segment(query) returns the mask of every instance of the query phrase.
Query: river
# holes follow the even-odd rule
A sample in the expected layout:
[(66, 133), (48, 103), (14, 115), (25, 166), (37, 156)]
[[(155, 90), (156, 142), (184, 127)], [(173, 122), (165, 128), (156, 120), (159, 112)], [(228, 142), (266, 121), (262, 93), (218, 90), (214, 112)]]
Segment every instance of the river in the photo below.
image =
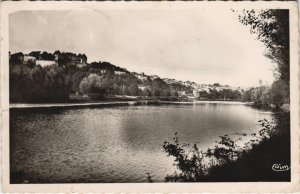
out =
[(181, 142), (192, 143), (198, 142), (198, 148), (203, 149), (213, 146), (220, 135), (239, 133), (252, 133), (258, 130), (258, 120), (264, 118), (268, 119), (272, 118), (272, 113), (252, 108), (243, 104), (227, 103), (200, 103), (198, 104), (184, 104), (129, 106), (71, 108), (67, 107), (45, 108), (26, 108), (10, 109), (10, 166), (12, 183), (26, 182), (33, 183), (63, 183), (78, 182), (101, 183), (130, 182), (147, 182), (147, 173), (150, 173), (154, 182), (163, 182), (166, 175), (174, 172), (175, 168), (172, 164), (174, 158), (167, 156), (162, 147), (164, 141), (171, 141), (176, 131)]

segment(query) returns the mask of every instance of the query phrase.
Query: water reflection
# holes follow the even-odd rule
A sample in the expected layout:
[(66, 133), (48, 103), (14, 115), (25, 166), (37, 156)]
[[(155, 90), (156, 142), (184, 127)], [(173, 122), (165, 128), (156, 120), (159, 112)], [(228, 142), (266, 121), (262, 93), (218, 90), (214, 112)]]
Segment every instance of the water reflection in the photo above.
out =
[[(163, 152), (162, 145), (165, 140), (171, 141), (173, 134), (177, 131), (182, 142), (189, 143), (200, 142), (199, 147), (204, 148), (213, 145), (218, 136), (240, 132), (251, 133), (257, 129), (257, 121), (262, 118), (270, 118), (271, 114), (253, 109), (244, 105), (216, 104), (194, 104), (188, 105), (146, 106), (135, 106), (106, 108), (58, 109), (42, 110), (10, 110), (10, 139), (12, 182), (28, 180), (32, 182), (147, 182), (146, 173), (151, 173), (153, 181), (162, 182), (166, 174), (174, 172), (172, 164), (173, 160)], [(19, 172), (23, 176), (16, 176)], [(16, 177), (22, 177), (18, 181)]]

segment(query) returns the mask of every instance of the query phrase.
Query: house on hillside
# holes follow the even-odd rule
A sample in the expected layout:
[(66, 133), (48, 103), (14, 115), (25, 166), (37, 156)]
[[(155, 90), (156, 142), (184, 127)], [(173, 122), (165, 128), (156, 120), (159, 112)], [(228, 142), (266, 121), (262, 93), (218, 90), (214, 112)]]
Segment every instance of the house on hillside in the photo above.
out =
[(184, 96), (188, 97), (190, 99), (195, 99), (196, 97), (193, 93), (189, 93)]
[(182, 90), (184, 91), (178, 91), (178, 96), (186, 96), (186, 91)]
[(32, 56), (30, 56), (26, 54), (27, 55), (24, 55), (23, 61), (26, 62), (34, 62), (35, 63), (36, 62), (36, 58)]
[(197, 99), (200, 95), (200, 94), (198, 90), (193, 90), (193, 94)]
[(150, 76), (151, 80), (158, 79), (160, 77), (156, 75), (152, 75)]
[(102, 69), (101, 68), (100, 73), (103, 74), (107, 73), (107, 70), (106, 69)]
[(139, 74), (135, 73), (137, 74), (134, 74), (136, 78), (137, 78), (144, 81), (147, 80), (147, 76), (143, 73)]
[(76, 67), (81, 68), (86, 67), (88, 65), (85, 63), (79, 63), (81, 64), (77, 64)]
[(113, 72), (117, 75), (122, 75), (126, 73), (127, 72), (119, 71), (115, 71)]
[(84, 54), (77, 54), (68, 52), (64, 53), (66, 52), (55, 51), (54, 53), (55, 61), (57, 61), (58, 65), (67, 66), (75, 66), (81, 68), (87, 66), (87, 56)]
[(138, 85), (139, 90), (144, 91), (148, 88), (147, 87), (143, 85)]
[(37, 60), (35, 61), (36, 65), (41, 65), (39, 66), (44, 67), (53, 65), (57, 65), (57, 62), (53, 60)]
[(38, 51), (33, 51), (26, 55), (24, 57), (24, 62), (26, 63), (31, 62), (29, 61), (36, 63), (34, 64), (39, 65), (43, 67), (44, 67), (52, 65), (57, 65), (57, 62), (53, 59), (55, 59), (54, 55), (45, 51), (44, 52)]

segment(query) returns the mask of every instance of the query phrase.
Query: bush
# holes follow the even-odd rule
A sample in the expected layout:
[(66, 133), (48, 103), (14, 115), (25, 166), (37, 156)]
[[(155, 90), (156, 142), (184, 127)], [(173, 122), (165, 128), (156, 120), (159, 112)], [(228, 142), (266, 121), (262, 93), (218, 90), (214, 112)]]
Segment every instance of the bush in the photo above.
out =
[[(197, 145), (197, 143), (192, 146), (188, 144), (180, 144), (176, 132), (172, 143), (165, 141), (163, 147), (168, 156), (174, 156), (174, 164), (179, 171), (171, 175), (167, 175), (165, 180), (169, 182), (189, 182), (212, 181), (247, 181), (262, 180), (266, 181), (271, 180), (289, 180), (290, 176), (289, 172), (285, 172), (280, 175), (272, 170), (271, 167), (274, 162), (282, 161), (288, 164), (290, 163), (289, 136), (289, 115), (280, 113), (275, 116), (276, 121), (269, 121), (265, 119), (259, 120), (258, 124), (261, 128), (258, 133), (246, 134), (238, 134), (240, 133), (232, 134), (238, 138), (232, 139), (227, 135), (221, 136), (214, 148), (210, 148), (205, 151), (200, 151)], [(250, 137), (250, 140), (241, 146), (236, 143), (241, 140), (243, 136)]]

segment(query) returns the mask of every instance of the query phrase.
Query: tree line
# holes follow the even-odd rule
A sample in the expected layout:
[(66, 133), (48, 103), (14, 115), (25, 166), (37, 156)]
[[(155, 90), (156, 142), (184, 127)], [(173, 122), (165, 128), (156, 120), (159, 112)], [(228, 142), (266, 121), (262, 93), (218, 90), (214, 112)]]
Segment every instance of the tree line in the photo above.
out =
[[(158, 78), (152, 80), (149, 76), (147, 80), (141, 81), (125, 69), (111, 64), (107, 62), (94, 62), (88, 65), (87, 67), (79, 68), (72, 66), (64, 67), (60, 65), (54, 65), (43, 67), (29, 63), (23, 62), (17, 58), (10, 59), (9, 71), (10, 75), (10, 102), (65, 102), (69, 101), (69, 95), (73, 93), (86, 94), (98, 94), (93, 96), (95, 96), (99, 99), (115, 95), (148, 96), (160, 97), (161, 96), (178, 96), (175, 86), (171, 86), (165, 83), (162, 79)], [(115, 71), (121, 71), (123, 74), (116, 74)], [(142, 88), (138, 86), (144, 86)]]
[[(80, 68), (69, 66), (65, 67), (58, 65), (54, 65), (43, 67), (30, 63), (26, 63), (15, 59), (10, 61), (10, 102), (17, 102), (39, 103), (46, 102), (68, 102), (70, 94), (76, 93), (81, 95), (86, 94), (91, 96), (96, 100), (117, 95), (125, 95), (134, 96), (176, 98), (180, 96), (178, 91), (184, 91), (188, 94), (193, 92), (193, 88), (177, 83), (168, 84), (160, 78), (151, 79), (149, 76), (146, 80), (141, 80), (136, 77), (125, 69), (111, 64), (107, 62), (93, 62), (86, 67)], [(273, 104), (280, 106), (285, 103), (288, 103), (289, 95), (287, 92), (286, 84), (280, 80), (276, 80), (271, 86), (262, 86), (243, 91), (228, 89), (217, 90), (215, 86), (220, 86), (219, 84), (212, 87), (207, 91), (199, 91), (198, 96), (198, 100), (225, 100), (248, 101), (254, 102), (258, 104), (268, 105)], [(120, 71), (124, 73), (117, 75), (114, 71)]]
[[(17, 102), (65, 102), (69, 101), (69, 95), (76, 93), (80, 95), (88, 95), (97, 100), (118, 95), (153, 97), (176, 98), (180, 96), (178, 91), (183, 91), (187, 94), (193, 93), (193, 89), (189, 86), (187, 86), (177, 83), (167, 84), (163, 79), (159, 78), (151, 79), (149, 75), (146, 80), (141, 80), (125, 69), (106, 62), (93, 62), (84, 67), (80, 68), (71, 65), (67, 66), (61, 64), (42, 67), (33, 63), (23, 62), (17, 57), (12, 57), (10, 61), (10, 102)], [(241, 100), (241, 95), (240, 91), (227, 89), (223, 90), (217, 90), (214, 88), (208, 92), (204, 91), (199, 93), (199, 99), (207, 99), (214, 100), (226, 98), (226, 100)], [(41, 52), (32, 52), (31, 55), (37, 54)], [(117, 75), (116, 72), (122, 72)]]
[(282, 106), (284, 104), (289, 104), (289, 95), (287, 85), (281, 80), (275, 80), (277, 81), (273, 82), (271, 86), (262, 85), (262, 86), (257, 87), (253, 87), (243, 92), (243, 94), (241, 100), (244, 101), (253, 102), (257, 105), (262, 106), (268, 106), (273, 105), (277, 107), (278, 108)]
[(290, 47), (289, 43), (290, 39), (289, 34), (289, 10), (272, 9), (257, 11), (259, 10), (244, 10), (239, 14), (238, 18), (241, 23), (246, 26), (250, 26), (250, 33), (257, 35), (257, 39), (263, 43), (265, 47), (265, 56), (267, 57), (275, 64), (274, 73), (275, 80), (270, 87), (261, 86), (257, 88), (252, 88), (246, 92), (243, 96), (243, 100), (256, 102), (259, 104), (266, 105), (273, 104), (279, 107), (284, 104), (290, 104), (290, 92), (289, 88), (290, 80)]

